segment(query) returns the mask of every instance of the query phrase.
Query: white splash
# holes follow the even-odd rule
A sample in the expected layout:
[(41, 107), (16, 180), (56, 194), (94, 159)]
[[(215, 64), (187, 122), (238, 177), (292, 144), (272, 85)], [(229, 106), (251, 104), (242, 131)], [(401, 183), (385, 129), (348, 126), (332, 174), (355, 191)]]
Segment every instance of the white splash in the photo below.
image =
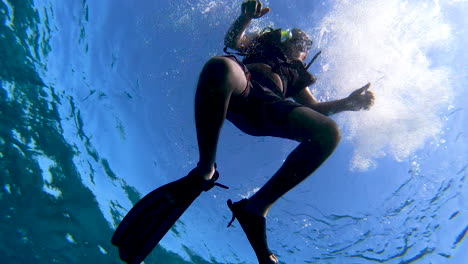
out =
[(246, 199), (250, 197), (257, 192), (260, 188), (258, 187), (254, 188), (253, 189), (248, 191), (247, 194), (241, 195), (240, 196), (244, 199)]
[(380, 1), (362, 0), (356, 1), (338, 0), (333, 10), (322, 21), (318, 35), (318, 44), (322, 52), (323, 67), (319, 77), (318, 90), (327, 91), (324, 95), (340, 98), (348, 96), (352, 91), (371, 81), (376, 98), (375, 106), (369, 111), (351, 112), (341, 115), (338, 120), (343, 129), (343, 136), (355, 146), (351, 164), (351, 169), (366, 170), (376, 166), (376, 159), (388, 155), (399, 161), (406, 159), (416, 151), (424, 147), (427, 142), (439, 135), (443, 128), (443, 121), (440, 117), (442, 111), (447, 110), (453, 96), (449, 81), (449, 72), (448, 68), (434, 67), (430, 59), (430, 54), (448, 46), (451, 38), (451, 28), (444, 21), (437, 1), (414, 1), (390, 0)]
[[(240, 13), (241, 11), (241, 5), (243, 1), (233, 1), (219, 0), (215, 1), (211, 0), (190, 1), (186, 0), (173, 4), (175, 7), (173, 13), (169, 14), (169, 17), (173, 22), (176, 27), (193, 28), (197, 25), (193, 24), (193, 23), (201, 14), (204, 20), (204, 23), (217, 30), (222, 26), (226, 26), (233, 22)], [(254, 19), (248, 29), (249, 32), (257, 32), (266, 27), (274, 24), (271, 22), (272, 17), (267, 15), (261, 19)], [(264, 8), (270, 6), (270, 4), (268, 0), (262, 2)]]
[(201, 13), (204, 14), (208, 13), (209, 12), (217, 5), (215, 1), (210, 1), (207, 3), (202, 3), (206, 6), (204, 7), (202, 7), (202, 9)]
[(466, 2), (468, 2), (468, 0), (453, 0), (448, 3), (451, 5), (455, 3)]

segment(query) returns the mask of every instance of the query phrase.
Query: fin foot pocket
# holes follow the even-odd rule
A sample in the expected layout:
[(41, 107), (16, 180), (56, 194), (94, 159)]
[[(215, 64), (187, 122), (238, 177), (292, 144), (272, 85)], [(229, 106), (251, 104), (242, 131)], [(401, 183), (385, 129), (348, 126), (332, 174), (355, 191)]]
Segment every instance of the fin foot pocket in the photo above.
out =
[(249, 241), (257, 256), (258, 260), (260, 264), (277, 264), (278, 260), (274, 254), (269, 250), (267, 242), (266, 231), (266, 221), (265, 217), (253, 214), (244, 209), (245, 205), (248, 200), (244, 199), (238, 202), (234, 203), (230, 199), (226, 202), (228, 206), (233, 213), (233, 217), (228, 225), (229, 228), (236, 218), (240, 224)]

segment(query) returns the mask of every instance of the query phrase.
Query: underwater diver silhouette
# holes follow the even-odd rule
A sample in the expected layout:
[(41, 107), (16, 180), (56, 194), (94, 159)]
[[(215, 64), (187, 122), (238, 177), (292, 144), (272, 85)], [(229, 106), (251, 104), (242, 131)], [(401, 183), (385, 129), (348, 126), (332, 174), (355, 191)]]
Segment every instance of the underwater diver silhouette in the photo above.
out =
[(256, 33), (246, 34), (246, 30), (252, 19), (258, 19), (270, 12), (270, 8), (263, 8), (259, 0), (250, 0), (242, 3), (240, 16), (236, 19), (226, 34), (225, 39), (225, 47), (238, 51), (244, 58), (241, 63), (234, 55), (217, 56), (210, 59), (203, 68), (200, 75), (195, 96), (195, 115), (197, 136), (199, 151), (199, 161), (196, 167), (185, 177), (156, 189), (137, 203), (122, 221), (113, 236), (112, 243), (119, 247), (120, 257), (129, 263), (139, 263), (146, 257), (195, 199), (204, 191), (208, 191), (214, 186), (226, 187), (215, 182), (219, 177), (215, 164), (218, 139), (223, 122), (227, 119), (243, 132), (255, 136), (272, 136), (294, 140), (300, 143), (289, 155), (278, 171), (251, 197), (234, 203), (228, 199), (228, 205), (233, 214), (232, 223), (236, 217), (255, 252), (260, 264), (278, 263), (278, 259), (269, 249), (266, 236), (266, 217), (270, 208), (278, 199), (299, 184), (316, 170), (332, 153), (340, 140), (340, 132), (335, 122), (327, 116), (344, 111), (368, 110), (374, 103), (374, 95), (369, 89), (369, 83), (351, 93), (348, 97), (336, 101), (318, 102), (307, 88), (317, 80), (308, 71), (304, 61), (313, 43), (304, 31), (296, 28), (291, 30), (267, 29)]

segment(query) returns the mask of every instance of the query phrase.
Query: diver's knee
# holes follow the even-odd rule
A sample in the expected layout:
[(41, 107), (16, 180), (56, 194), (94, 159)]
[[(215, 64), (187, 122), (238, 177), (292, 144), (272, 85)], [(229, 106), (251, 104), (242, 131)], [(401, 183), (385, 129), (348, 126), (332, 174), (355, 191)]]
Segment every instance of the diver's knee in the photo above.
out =
[(317, 143), (323, 151), (331, 153), (337, 146), (341, 139), (341, 135), (340, 130), (336, 122), (331, 119), (327, 118), (326, 120), (322, 121), (320, 129), (314, 131), (310, 133), (310, 137), (302, 142), (309, 142), (312, 148), (316, 147)]
[(200, 74), (197, 89), (197, 91), (204, 91), (212, 93), (219, 93), (217, 92), (229, 93), (229, 87), (226, 85), (229, 73), (229, 67), (228, 63), (225, 58), (219, 57), (214, 57), (206, 62)]
[(206, 65), (226, 65), (228, 59), (224, 57), (220, 56), (215, 56), (211, 58), (206, 62), (205, 66)]
[(210, 58), (206, 63), (202, 71), (202, 73), (207, 72), (208, 74), (212, 74), (218, 76), (226, 76), (230, 69), (230, 63), (228, 58), (217, 56)]
[(232, 70), (232, 66), (230, 63), (228, 58), (222, 57), (214, 57), (209, 60), (205, 64), (200, 75), (200, 81), (204, 83), (209, 83), (209, 84), (218, 86), (226, 83)]
[(205, 65), (200, 76), (199, 83), (203, 86), (207, 87), (210, 89), (216, 89), (230, 94), (231, 93), (238, 94), (242, 92), (245, 88), (247, 84), (247, 80), (244, 72), (236, 62), (229, 58), (220, 56), (217, 56), (210, 59)]
[(341, 133), (339, 128), (335, 121), (329, 119), (327, 126), (328, 131), (330, 139), (331, 142), (334, 147), (340, 142), (341, 138)]

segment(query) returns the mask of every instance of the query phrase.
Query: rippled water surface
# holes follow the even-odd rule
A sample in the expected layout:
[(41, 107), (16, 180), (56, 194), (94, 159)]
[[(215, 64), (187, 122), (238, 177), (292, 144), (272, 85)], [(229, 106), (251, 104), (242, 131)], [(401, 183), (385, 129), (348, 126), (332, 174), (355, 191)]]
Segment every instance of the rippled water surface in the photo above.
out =
[[(183, 176), (195, 166), (198, 156), (193, 115), (193, 97), (199, 72), (206, 60), (222, 52), (224, 33), (239, 13), (241, 1), (176, 0), (172, 1), (95, 1), (1, 0), (0, 5), (0, 189), (0, 263), (120, 263), (117, 250), (109, 243), (113, 231), (124, 215), (139, 198), (158, 186)], [(311, 177), (276, 203), (267, 218), (269, 244), (282, 263), (363, 263), (468, 264), (466, 236), (468, 232), (466, 104), (468, 77), (468, 18), (468, 1), (459, 0), (433, 1), (376, 0), (288, 1), (269, 0), (265, 4), (273, 10), (262, 19), (254, 21), (251, 28), (256, 30), (269, 26), (286, 28), (301, 27), (314, 38), (314, 52), (321, 50), (322, 54), (311, 69), (319, 79), (311, 90), (321, 101), (341, 98), (369, 81), (377, 99), (371, 111), (345, 113), (334, 116), (342, 131), (343, 139), (333, 156)], [(213, 190), (199, 198), (177, 223), (144, 263), (255, 263), (255, 256), (238, 224), (225, 229), (231, 214), (224, 202), (229, 198), (235, 200), (251, 195), (274, 173), (297, 143), (275, 138), (258, 138), (244, 135), (227, 121), (222, 132), (217, 161), (222, 180), (231, 190)]]

